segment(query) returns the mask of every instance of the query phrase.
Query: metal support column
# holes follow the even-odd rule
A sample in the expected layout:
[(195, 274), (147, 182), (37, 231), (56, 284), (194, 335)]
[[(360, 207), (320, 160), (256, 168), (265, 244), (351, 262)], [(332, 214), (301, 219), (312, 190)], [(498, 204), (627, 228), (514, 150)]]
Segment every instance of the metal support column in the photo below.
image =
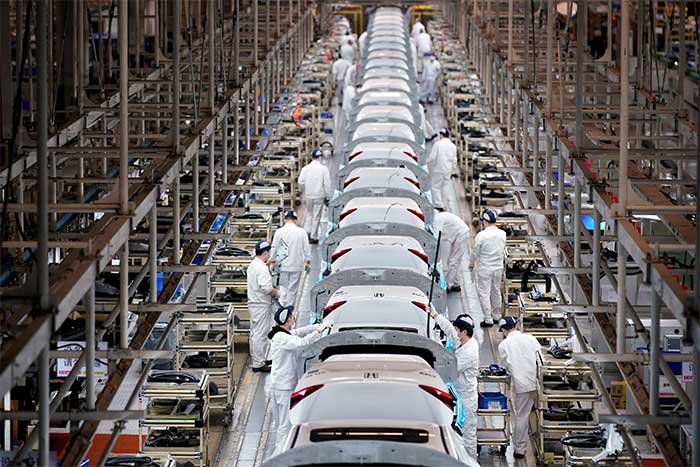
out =
[(630, 17), (630, 0), (621, 0), (621, 29), (620, 36), (621, 40), (620, 61), (620, 118), (619, 141), (619, 208), (618, 215), (624, 216), (628, 203), (628, 195), (627, 191), (628, 181), (628, 150), (629, 128), (629, 57)]
[(119, 67), (120, 101), (119, 115), (120, 133), (119, 137), (120, 155), (120, 169), (119, 173), (120, 179), (120, 210), (122, 215), (126, 215), (129, 213), (128, 204), (128, 158), (129, 136), (128, 102), (129, 98), (128, 89), (128, 71), (129, 67), (128, 54), (128, 0), (119, 0), (119, 12), (118, 23), (119, 31), (118, 35), (119, 45)]
[(157, 259), (158, 253), (157, 230), (157, 204), (151, 207), (149, 223), (149, 269), (150, 291), (150, 303), (157, 303), (158, 296), (157, 287)]
[(601, 254), (601, 221), (602, 221), (600, 212), (596, 209), (594, 212), (594, 224), (592, 252), (592, 306), (600, 306), (601, 292), (600, 286)]
[(86, 356), (85, 364), (86, 376), (86, 410), (95, 410), (96, 394), (95, 356), (96, 344), (95, 299), (95, 287), (93, 284), (88, 290), (85, 296), (88, 310), (86, 318), (86, 348), (85, 352)]
[(38, 226), (38, 253), (37, 262), (38, 274), (37, 278), (40, 308), (44, 311), (48, 310), (49, 304), (49, 275), (48, 252), (49, 224), (48, 197), (48, 129), (49, 108), (48, 99), (48, 63), (47, 58), (48, 40), (47, 33), (47, 20), (48, 0), (41, 0), (37, 6), (37, 70), (38, 104), (37, 137), (38, 185), (38, 214), (37, 218)]
[(627, 253), (621, 242), (617, 242), (617, 266), (618, 270), (617, 277), (617, 298), (616, 331), (616, 352), (624, 355), (626, 346), (625, 344), (626, 320), (625, 316), (626, 290), (626, 271)]
[(50, 414), (49, 408), (50, 398), (50, 389), (49, 346), (47, 342), (46, 348), (41, 351), (37, 360), (39, 377), (38, 381), (39, 385), (39, 422), (37, 428), (39, 432), (39, 450), (38, 465), (42, 466), (46, 466), (50, 465), (49, 458), (50, 449), (49, 436)]
[(659, 378), (660, 372), (659, 368), (660, 348), (660, 328), (661, 298), (652, 286), (651, 309), (651, 322), (649, 352), (650, 352), (649, 365), (650, 374), (649, 379), (649, 415), (655, 416), (659, 415)]

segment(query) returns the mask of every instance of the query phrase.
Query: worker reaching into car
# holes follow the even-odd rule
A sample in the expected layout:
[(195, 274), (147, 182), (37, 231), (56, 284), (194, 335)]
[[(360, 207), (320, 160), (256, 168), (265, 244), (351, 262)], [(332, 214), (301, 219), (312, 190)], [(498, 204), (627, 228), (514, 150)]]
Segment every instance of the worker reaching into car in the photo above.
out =
[(429, 155), (427, 163), (431, 179), (431, 190), (434, 207), (441, 209), (445, 209), (447, 202), (447, 193), (449, 193), (450, 181), (452, 175), (457, 173), (457, 150), (455, 145), (450, 139), (450, 131), (446, 128), (442, 128), (439, 132), (439, 141), (434, 144)]
[(247, 267), (247, 288), (248, 308), (250, 316), (250, 335), (249, 342), (252, 372), (270, 372), (270, 363), (267, 359), (269, 348), (269, 343), (266, 337), (272, 326), (273, 299), (279, 297), (279, 292), (273, 285), (271, 275), (267, 264), (270, 258), (271, 246), (269, 242), (261, 240), (255, 244), (255, 257)]
[(479, 349), (479, 345), (474, 336), (474, 322), (469, 314), (460, 314), (451, 323), (445, 316), (438, 313), (431, 304), (430, 314), (438, 326), (446, 335), (451, 342), (457, 361), (457, 378), (455, 382), (455, 386), (464, 406), (465, 416), (464, 427), (462, 431), (462, 437), (464, 446), (470, 456), (476, 460), (477, 454), (477, 426)]
[(499, 320), (499, 329), (505, 338), (498, 346), (500, 364), (510, 372), (512, 380), (514, 396), (513, 445), (515, 459), (524, 459), (526, 450), (529, 422), (529, 416), (536, 399), (537, 363), (542, 347), (534, 336), (522, 332), (516, 329), (516, 321), (513, 317), (507, 316)]
[(343, 102), (342, 107), (345, 114), (345, 121), (349, 122), (351, 112), (353, 108), (353, 100), (357, 93), (361, 91), (362, 87), (362, 83), (358, 83), (357, 86), (350, 85), (345, 88), (343, 95)]
[(299, 186), (303, 193), (305, 204), (305, 211), (303, 226), (308, 235), (311, 243), (318, 243), (320, 235), (320, 225), (325, 205), (330, 199), (332, 193), (329, 170), (321, 161), (322, 153), (321, 149), (316, 149), (311, 152), (312, 161), (301, 169), (298, 181)]
[(270, 262), (277, 266), (279, 276), (280, 305), (285, 306), (294, 305), (294, 301), (299, 285), (303, 269), (308, 269), (311, 258), (311, 253), (307, 234), (301, 227), (297, 226), (297, 213), (293, 210), (289, 210), (285, 215), (284, 226), (278, 229), (273, 236)]
[(459, 280), (459, 275), (465, 256), (468, 256), (470, 235), (470, 231), (467, 225), (461, 218), (454, 214), (438, 209), (434, 217), (433, 226), (435, 232), (441, 232), (440, 257), (443, 273), (445, 277), (448, 292), (456, 292), (461, 291), (461, 286)]
[(277, 310), (274, 315), (275, 326), (267, 334), (271, 347), (272, 369), (270, 377), (270, 396), (272, 408), (272, 416), (276, 424), (277, 432), (275, 446), (275, 455), (281, 452), (291, 425), (289, 417), (290, 407), (290, 397), (298, 381), (299, 370), (298, 365), (298, 352), (321, 337), (321, 332), (329, 325), (319, 324), (296, 328), (296, 318), (293, 306), (287, 306)]
[(435, 55), (431, 53), (424, 65), (420, 89), (420, 100), (425, 103), (432, 104), (436, 96), (436, 87), (442, 68), (440, 62), (436, 59)]
[(501, 292), (501, 284), (503, 276), (505, 250), (506, 246), (506, 233), (496, 226), (497, 214), (490, 210), (485, 210), (481, 217), (485, 228), (476, 235), (475, 242), (470, 258), (470, 268), (475, 270), (476, 287), (479, 300), (484, 315), (484, 319), (481, 324), (482, 327), (490, 327), (500, 318), (502, 301)]

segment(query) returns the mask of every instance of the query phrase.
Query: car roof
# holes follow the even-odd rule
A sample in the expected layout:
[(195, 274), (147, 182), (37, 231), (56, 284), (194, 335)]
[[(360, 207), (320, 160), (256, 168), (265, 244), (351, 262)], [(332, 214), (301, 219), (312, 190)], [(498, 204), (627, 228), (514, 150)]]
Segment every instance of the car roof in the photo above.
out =
[(345, 182), (358, 177), (346, 186), (343, 186), (343, 191), (348, 191), (356, 189), (372, 187), (395, 188), (400, 188), (407, 189), (416, 193), (421, 193), (421, 189), (414, 184), (406, 179), (416, 180), (415, 175), (409, 169), (400, 167), (362, 167), (354, 170), (346, 177)]
[(384, 137), (386, 136), (404, 138), (412, 141), (416, 141), (416, 137), (413, 130), (408, 124), (400, 122), (360, 122), (350, 138), (355, 139), (367, 137), (375, 137), (379, 136)]
[[(343, 212), (347, 213), (343, 218), (338, 221), (339, 227), (343, 227), (357, 224), (379, 222), (377, 223), (387, 222), (405, 224), (424, 229), (425, 223), (420, 217), (409, 211), (406, 207), (401, 204), (390, 204), (380, 203), (382, 204), (364, 205), (348, 208), (347, 205)], [(348, 213), (348, 209), (354, 209), (356, 210)]]
[[(357, 423), (362, 425), (379, 423), (383, 426), (403, 426), (407, 424), (425, 423), (446, 426), (452, 425), (452, 413), (443, 403), (418, 386), (414, 365), (403, 376), (403, 381), (374, 381), (362, 379), (353, 381), (349, 380), (324, 385), (321, 389), (308, 396), (298, 404), (290, 414), (293, 424), (312, 423), (347, 426)], [(365, 374), (374, 372), (371, 368), (357, 370)], [(443, 384), (437, 375), (435, 383)], [(402, 365), (392, 362), (396, 367)], [(399, 374), (399, 370), (395, 370), (394, 374)], [(305, 378), (301, 383), (309, 381)]]
[[(369, 298), (351, 299), (328, 314), (324, 319), (333, 323), (332, 332), (341, 332), (350, 330), (365, 329), (397, 330), (416, 333), (422, 335), (426, 335), (427, 313), (412, 303), (410, 299), (388, 298), (379, 299)], [(329, 307), (338, 301), (330, 300)], [(425, 299), (419, 303), (427, 304), (429, 300)]]
[(380, 102), (394, 102), (407, 105), (411, 105), (413, 102), (411, 98), (407, 93), (400, 91), (390, 91), (368, 90), (369, 91), (364, 91), (359, 95), (359, 99), (357, 105), (362, 105), (367, 103)]
[(394, 105), (391, 104), (387, 105), (372, 105), (364, 106), (358, 110), (358, 111), (355, 115), (355, 121), (359, 121), (370, 118), (387, 118), (403, 120), (413, 123), (417, 123), (414, 119), (414, 115), (409, 108), (399, 105)]

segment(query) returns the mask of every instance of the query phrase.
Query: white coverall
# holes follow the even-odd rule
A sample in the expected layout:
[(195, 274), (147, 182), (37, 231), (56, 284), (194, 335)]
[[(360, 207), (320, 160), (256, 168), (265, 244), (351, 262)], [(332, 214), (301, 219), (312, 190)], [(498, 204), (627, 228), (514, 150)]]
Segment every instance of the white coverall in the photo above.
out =
[(270, 377), (270, 394), (272, 406), (272, 415), (277, 425), (276, 444), (274, 454), (281, 453), (291, 426), (289, 414), (290, 410), (290, 397), (298, 381), (300, 370), (297, 363), (298, 350), (316, 341), (321, 335), (315, 330), (314, 325), (297, 328), (288, 332), (277, 325), (270, 333), (272, 365)]
[[(433, 227), (436, 233), (442, 231), (440, 250), (441, 265), (445, 278), (448, 287), (453, 287), (459, 285), (458, 274), (462, 267), (463, 261), (469, 250), (469, 227), (461, 218), (454, 214), (447, 212), (439, 212), (434, 215)], [(454, 320), (456, 317), (449, 316)]]
[(365, 44), (367, 36), (367, 32), (365, 30), (359, 37), (358, 41), (359, 47), (358, 51), (359, 53), (359, 57), (361, 58), (363, 57), (364, 49)]
[(303, 168), (300, 173), (298, 182), (300, 187), (303, 191), (306, 211), (304, 215), (303, 228), (309, 234), (310, 238), (317, 241), (320, 236), (320, 225), (325, 205), (324, 200), (330, 199), (332, 192), (329, 171), (327, 167), (319, 160), (313, 160)]
[(345, 59), (351, 63), (354, 63), (355, 55), (355, 48), (352, 43), (351, 39), (346, 39), (340, 49), (340, 56)]
[(356, 69), (357, 68), (353, 65), (346, 70), (345, 75), (343, 79), (344, 86), (346, 87), (351, 86), (355, 86)]
[(428, 61), (424, 64), (423, 75), (420, 90), (420, 98), (428, 102), (432, 100), (436, 89), (437, 80), (442, 68), (438, 60), (431, 56)]
[(427, 57), (424, 55), (432, 52), (432, 41), (430, 35), (424, 31), (417, 35), (416, 40), (417, 49), (419, 60), (419, 71), (423, 71), (425, 66), (429, 60), (430, 57)]
[(415, 71), (418, 72), (418, 54), (416, 42), (413, 37), (410, 40), (411, 55)]
[(413, 26), (411, 32), (411, 37), (415, 39), (416, 38), (417, 38), (419, 34), (425, 30), (424, 26), (420, 21), (416, 21)]
[(301, 275), (306, 263), (311, 260), (311, 253), (307, 235), (303, 229), (292, 222), (288, 222), (274, 233), (271, 254), (271, 260), (277, 263), (279, 272), (279, 284), (280, 296), (279, 301), (282, 306), (294, 305), (294, 300), (299, 286), (299, 282)]
[(247, 269), (247, 288), (248, 308), (251, 322), (249, 346), (250, 347), (251, 367), (256, 368), (265, 366), (269, 349), (269, 342), (266, 335), (272, 327), (273, 305), (272, 289), (273, 289), (272, 279), (268, 265), (256, 256), (251, 262)]
[(426, 140), (436, 134), (436, 132), (426, 117), (425, 112), (424, 106), (421, 104), (419, 104), (419, 108), (421, 116), (421, 128), (423, 132), (424, 136)]
[(343, 92), (343, 96), (342, 107), (345, 114), (346, 119), (346, 123), (348, 123), (352, 109), (352, 101), (356, 94), (356, 90), (355, 86), (349, 85), (351, 86), (346, 86)]
[(349, 61), (341, 57), (337, 59), (334, 63), (332, 67), (332, 76), (335, 88), (336, 97), (339, 103), (342, 99), (342, 95), (345, 83), (345, 75), (347, 71), (352, 65)]
[[(473, 459), (477, 459), (477, 430), (478, 418), (477, 414), (478, 402), (478, 379), (479, 357), (479, 344), (474, 336), (468, 342), (456, 348), (455, 353), (457, 361), (457, 378), (455, 382), (455, 387), (463, 403), (465, 414), (465, 419), (462, 437), (464, 446), (468, 453)], [(451, 322), (443, 315), (438, 315), (435, 319), (436, 323), (452, 342), (455, 347), (460, 343), (457, 332)]]
[(506, 239), (506, 232), (491, 224), (476, 235), (474, 247), (470, 259), (471, 264), (477, 263), (475, 267), (475, 275), (477, 292), (484, 316), (485, 322), (492, 323), (500, 319), (502, 299), (501, 294), (501, 283), (503, 274)]
[(446, 196), (449, 191), (451, 174), (457, 173), (457, 151), (456, 147), (449, 138), (441, 136), (439, 141), (434, 144), (432, 148), (427, 162), (431, 179), (431, 189), (434, 206), (437, 208), (445, 208), (447, 201)]
[(528, 432), (528, 418), (536, 399), (537, 357), (541, 350), (541, 346), (535, 337), (529, 334), (525, 334), (517, 330), (512, 330), (499, 345), (499, 352), (500, 364), (509, 371), (511, 375), (515, 400), (513, 405), (514, 411), (513, 445), (515, 453), (524, 454), (526, 449)]

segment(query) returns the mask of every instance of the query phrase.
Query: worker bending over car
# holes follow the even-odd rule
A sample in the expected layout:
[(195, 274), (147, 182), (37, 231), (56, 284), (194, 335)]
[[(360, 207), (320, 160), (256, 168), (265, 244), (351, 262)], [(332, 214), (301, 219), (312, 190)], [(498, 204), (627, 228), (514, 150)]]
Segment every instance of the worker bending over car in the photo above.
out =
[(267, 359), (269, 348), (269, 341), (265, 338), (272, 326), (273, 300), (279, 296), (279, 291), (273, 285), (271, 275), (267, 264), (270, 258), (271, 246), (269, 242), (261, 240), (255, 244), (255, 257), (247, 267), (247, 289), (248, 307), (250, 318), (250, 332), (249, 343), (252, 372), (270, 372), (270, 363)]
[(461, 314), (451, 322), (443, 315), (439, 314), (431, 305), (430, 314), (440, 328), (451, 341), (457, 361), (457, 378), (455, 382), (455, 386), (464, 406), (465, 416), (464, 427), (462, 431), (463, 444), (468, 453), (475, 460), (477, 456), (478, 386), (479, 350), (479, 345), (474, 336), (474, 322), (469, 314)]
[(474, 269), (477, 293), (484, 316), (481, 327), (490, 327), (500, 318), (502, 301), (501, 292), (501, 283), (503, 278), (504, 262), (506, 243), (506, 232), (496, 226), (497, 217), (495, 211), (487, 210), (480, 216), (485, 228), (476, 235), (475, 242), (470, 258), (470, 268)]
[(448, 292), (457, 292), (461, 291), (461, 287), (459, 279), (459, 275), (465, 256), (468, 256), (470, 235), (469, 227), (461, 218), (454, 214), (445, 211), (441, 209), (436, 209), (433, 222), (433, 227), (436, 233), (441, 233), (440, 252), (440, 259), (443, 272), (446, 282)]
[(534, 336), (522, 332), (516, 329), (516, 321), (513, 317), (507, 316), (499, 320), (499, 330), (505, 338), (499, 345), (499, 356), (501, 365), (509, 371), (511, 375), (514, 395), (514, 421), (513, 438), (514, 456), (517, 460), (525, 457), (529, 424), (529, 416), (535, 402), (537, 394), (537, 363), (541, 349), (541, 345)]
[(303, 226), (309, 237), (310, 243), (318, 243), (320, 236), (320, 225), (325, 205), (330, 199), (332, 193), (329, 170), (321, 161), (322, 151), (317, 148), (311, 152), (312, 161), (301, 169), (298, 181), (299, 186), (303, 193), (305, 204), (305, 212)]
[(271, 255), (271, 262), (278, 270), (278, 284), (280, 295), (279, 301), (282, 306), (294, 305), (295, 298), (299, 285), (301, 276), (304, 269), (308, 270), (311, 259), (311, 252), (308, 237), (305, 231), (297, 225), (297, 213), (293, 210), (289, 210), (285, 215), (284, 226), (278, 229), (273, 236)]
[(277, 428), (276, 441), (274, 455), (281, 452), (291, 425), (289, 417), (290, 407), (290, 397), (298, 381), (299, 370), (298, 352), (318, 339), (328, 324), (316, 324), (295, 329), (296, 319), (293, 306), (287, 306), (277, 310), (274, 316), (275, 325), (267, 336), (271, 343), (272, 371), (270, 377), (270, 395), (272, 407), (272, 416)]

